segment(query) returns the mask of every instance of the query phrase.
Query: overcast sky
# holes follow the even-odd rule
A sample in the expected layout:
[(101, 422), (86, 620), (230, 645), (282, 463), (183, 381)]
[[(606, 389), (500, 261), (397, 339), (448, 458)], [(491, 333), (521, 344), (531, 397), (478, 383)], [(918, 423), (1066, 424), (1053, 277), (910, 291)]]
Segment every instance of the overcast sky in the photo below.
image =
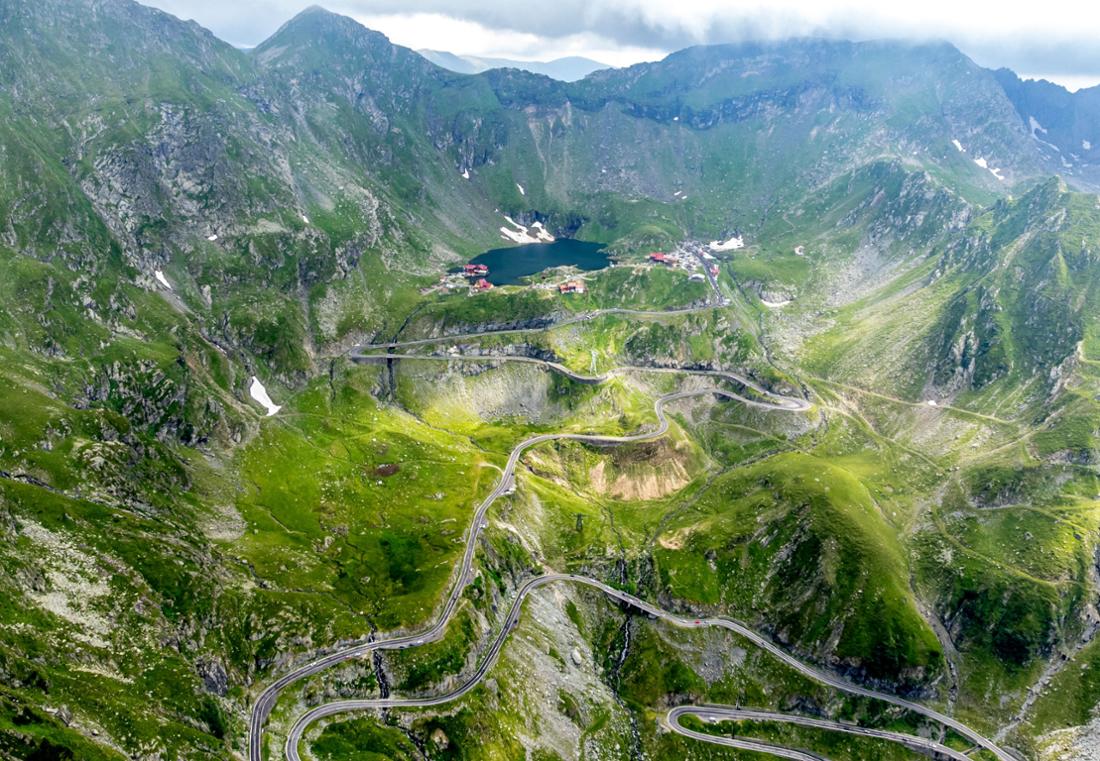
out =
[[(1075, 0), (972, 2), (965, 0), (918, 0), (894, 4), (886, 0), (580, 0), (537, 2), (510, 0), (326, 0), (324, 7), (353, 17), (406, 47), (444, 50), (460, 54), (543, 60), (569, 55), (584, 55), (615, 66), (657, 59), (672, 51), (694, 44), (804, 36), (855, 38), (949, 39), (985, 67), (1008, 66), (1024, 76), (1049, 78), (1073, 89), (1100, 83), (1100, 3)], [(141, 0), (185, 18), (192, 18), (235, 45), (256, 45), (310, 2), (306, 0)]]

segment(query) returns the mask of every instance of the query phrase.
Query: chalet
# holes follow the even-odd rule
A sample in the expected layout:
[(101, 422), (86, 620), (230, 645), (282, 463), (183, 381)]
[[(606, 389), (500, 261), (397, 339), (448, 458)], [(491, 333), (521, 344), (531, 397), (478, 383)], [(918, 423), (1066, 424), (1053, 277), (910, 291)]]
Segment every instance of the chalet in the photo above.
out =
[(674, 262), (664, 253), (657, 252), (649, 255), (649, 258), (652, 262), (671, 266)]
[(488, 267), (484, 264), (466, 264), (464, 267), (464, 273), (466, 276), (477, 277), (485, 277), (488, 273)]
[(480, 278), (475, 282), (474, 286), (475, 290), (480, 291), (485, 291), (493, 289), (494, 285), (490, 282), (484, 278)]
[(572, 293), (584, 293), (586, 289), (584, 283), (580, 281), (568, 281), (559, 285), (559, 290), (561, 294)]

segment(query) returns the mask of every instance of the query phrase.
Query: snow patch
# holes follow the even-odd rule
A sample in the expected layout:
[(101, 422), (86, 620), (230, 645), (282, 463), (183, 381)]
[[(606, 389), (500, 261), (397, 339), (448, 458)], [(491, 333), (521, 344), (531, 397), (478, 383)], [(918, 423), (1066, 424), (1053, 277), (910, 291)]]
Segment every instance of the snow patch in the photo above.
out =
[(216, 234), (212, 234), (208, 236), (207, 235), (207, 240), (211, 242), (217, 241), (218, 239), (218, 235)]
[(546, 230), (541, 222), (536, 221), (530, 228), (536, 231), (536, 237), (542, 242), (554, 242), (555, 238)]
[(766, 299), (761, 298), (761, 303), (765, 306), (771, 308), (780, 308), (785, 306), (791, 303), (791, 299), (787, 299), (780, 301), (776, 302), (770, 301)]
[(169, 290), (173, 290), (170, 284), (166, 278), (161, 270), (155, 270), (154, 274), (156, 278), (163, 286)]
[(265, 387), (256, 376), (252, 376), (251, 384), (249, 390), (250, 396), (267, 410), (267, 416), (272, 416), (279, 412), (282, 407), (273, 403)]
[(554, 242), (555, 238), (547, 231), (541, 222), (535, 222), (529, 228), (514, 221), (508, 216), (503, 217), (511, 227), (501, 227), (500, 231), (503, 237), (518, 244), (547, 243)]
[(927, 406), (931, 407), (935, 407), (938, 406), (936, 401), (931, 399), (926, 401)]
[(307, 215), (303, 214), (302, 213), (301, 218), (304, 224), (309, 225), (311, 224), (310, 220)]
[(1034, 139), (1057, 152), (1061, 153), (1061, 149), (1057, 146), (1039, 137), (1039, 133), (1047, 134), (1048, 130), (1041, 125), (1032, 115), (1028, 117), (1030, 133)]
[(953, 144), (959, 152), (965, 153), (965, 150), (961, 143), (958, 139), (953, 139), (952, 142)]
[(524, 187), (520, 184), (516, 182), (516, 186), (519, 192), (522, 196), (525, 196), (526, 194)]
[(469, 170), (464, 168), (462, 172), (461, 171), (461, 176), (465, 179), (469, 180), (470, 179), (470, 175)]
[(743, 237), (739, 235), (732, 237), (726, 241), (722, 242), (718, 241), (711, 241), (708, 245), (711, 250), (720, 252), (725, 251), (737, 250), (744, 247)]
[(981, 157), (974, 159), (974, 163), (981, 168), (987, 170), (1000, 181), (1004, 181), (1004, 177), (1001, 169), (989, 167), (987, 159)]

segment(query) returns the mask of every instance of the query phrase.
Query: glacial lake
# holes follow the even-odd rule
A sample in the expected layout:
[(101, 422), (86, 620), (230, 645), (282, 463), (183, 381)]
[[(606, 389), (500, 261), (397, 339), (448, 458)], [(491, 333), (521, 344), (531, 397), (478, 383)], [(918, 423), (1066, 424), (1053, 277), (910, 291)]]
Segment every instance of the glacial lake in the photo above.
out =
[(472, 259), (470, 263), (486, 265), (489, 269), (488, 280), (495, 285), (518, 284), (524, 278), (554, 267), (572, 265), (583, 271), (592, 271), (606, 268), (611, 262), (603, 244), (562, 238), (550, 243), (526, 244), (489, 250)]

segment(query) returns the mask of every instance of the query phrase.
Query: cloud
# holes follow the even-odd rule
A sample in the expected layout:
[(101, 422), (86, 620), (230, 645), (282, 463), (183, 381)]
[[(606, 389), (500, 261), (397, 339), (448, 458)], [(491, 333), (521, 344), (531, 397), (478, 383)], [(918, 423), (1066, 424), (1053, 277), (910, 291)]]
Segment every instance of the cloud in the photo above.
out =
[(624, 66), (645, 60), (657, 60), (667, 55), (667, 50), (623, 44), (598, 34), (586, 31), (557, 36), (543, 36), (535, 32), (496, 28), (474, 21), (432, 13), (360, 15), (353, 16), (366, 26), (384, 33), (394, 42), (417, 49), (442, 50), (462, 55), (509, 58), (516, 60), (548, 60), (570, 56), (585, 56), (613, 66)]
[[(859, 39), (882, 38), (947, 39), (986, 66), (1008, 66), (1021, 72), (1042, 72), (1055, 77), (1085, 77), (1100, 81), (1100, 56), (1095, 55), (1095, 40), (1100, 39), (1100, 5), (1070, 0), (1048, 0), (1043, 3), (931, 0), (914, 3), (884, 3), (879, 0), (675, 0), (566, 0), (528, 5), (520, 12), (514, 0), (324, 0), (330, 10), (352, 16), (412, 47), (430, 47), (462, 53), (546, 59), (561, 54), (585, 54), (617, 65), (642, 60), (694, 44), (806, 36)], [(145, 0), (175, 14), (197, 20), (230, 42), (253, 45), (272, 33), (280, 23), (302, 9), (302, 0)]]

